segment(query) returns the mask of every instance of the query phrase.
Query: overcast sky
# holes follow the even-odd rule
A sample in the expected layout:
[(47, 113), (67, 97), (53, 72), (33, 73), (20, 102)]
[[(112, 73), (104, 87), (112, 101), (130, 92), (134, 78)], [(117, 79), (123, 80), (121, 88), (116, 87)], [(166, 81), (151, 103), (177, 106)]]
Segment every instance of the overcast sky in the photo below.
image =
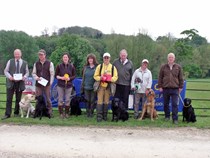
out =
[(110, 34), (113, 30), (114, 32), (129, 35), (135, 35), (139, 32), (146, 33), (155, 39), (159, 36), (164, 36), (170, 32), (172, 35), (179, 38), (182, 31), (194, 28), (198, 30), (200, 35), (210, 41), (210, 27), (209, 16), (210, 18), (209, 0), (0, 0), (0, 30), (10, 30), (23, 31), (30, 35), (41, 35), (41, 32), (46, 28), (48, 28), (50, 33), (57, 28), (76, 26), (84, 27), (85, 26), (91, 27), (99, 30), (106, 34)]

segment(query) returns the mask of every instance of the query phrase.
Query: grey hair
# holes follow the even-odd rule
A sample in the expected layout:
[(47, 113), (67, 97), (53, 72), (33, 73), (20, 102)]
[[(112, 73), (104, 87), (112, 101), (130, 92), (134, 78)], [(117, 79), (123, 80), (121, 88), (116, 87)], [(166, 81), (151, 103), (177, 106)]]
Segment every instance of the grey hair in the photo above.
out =
[(22, 54), (21, 50), (20, 49), (16, 49), (15, 48), (14, 53), (18, 51), (19, 52)]
[(127, 54), (128, 56), (127, 51), (126, 49), (122, 49), (120, 52), (120, 54), (124, 52), (125, 54), (126, 52), (126, 56)]
[(173, 56), (175, 59), (175, 54), (171, 52), (171, 53), (168, 54), (168, 59), (169, 57), (169, 56)]

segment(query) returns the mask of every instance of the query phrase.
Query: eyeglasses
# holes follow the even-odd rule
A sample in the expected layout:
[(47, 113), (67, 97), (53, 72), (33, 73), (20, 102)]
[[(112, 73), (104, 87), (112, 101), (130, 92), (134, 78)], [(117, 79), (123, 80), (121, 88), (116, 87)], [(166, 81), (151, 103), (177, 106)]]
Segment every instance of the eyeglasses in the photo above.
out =
[(109, 59), (109, 57), (105, 56), (106, 57), (102, 57), (105, 59)]

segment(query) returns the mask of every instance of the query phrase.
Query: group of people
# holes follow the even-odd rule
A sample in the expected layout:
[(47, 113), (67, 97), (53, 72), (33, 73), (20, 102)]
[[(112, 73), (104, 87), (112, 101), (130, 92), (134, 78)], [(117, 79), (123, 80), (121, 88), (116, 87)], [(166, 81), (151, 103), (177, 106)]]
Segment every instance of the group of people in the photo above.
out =
[[(119, 54), (119, 58), (115, 59), (113, 63), (110, 63), (111, 55), (107, 52), (103, 54), (103, 63), (99, 64), (94, 54), (88, 54), (82, 72), (82, 78), (81, 91), (84, 91), (84, 94), (87, 101), (86, 108), (87, 117), (93, 117), (94, 111), (96, 107), (96, 122), (107, 121), (108, 108), (109, 100), (111, 95), (116, 98), (118, 98), (123, 102), (126, 109), (128, 109), (128, 99), (131, 91), (135, 92), (134, 107), (134, 119), (139, 118), (139, 107), (140, 99), (143, 104), (152, 85), (152, 73), (148, 68), (149, 62), (147, 59), (143, 59), (139, 68), (134, 71), (133, 63), (128, 57), (128, 52), (124, 49), (122, 49)], [(73, 86), (72, 82), (75, 78), (76, 74), (75, 66), (71, 63), (71, 58), (68, 53), (64, 53), (62, 57), (62, 63), (56, 66), (56, 71), (54, 71), (54, 66), (52, 62), (47, 59), (45, 50), (41, 49), (38, 53), (39, 60), (34, 64), (32, 74), (33, 77), (36, 81), (36, 95), (44, 95), (45, 97), (49, 113), (52, 117), (52, 106), (50, 98), (50, 89), (55, 76), (58, 80), (57, 86), (58, 98), (58, 110), (61, 119), (69, 118), (70, 100)], [(168, 62), (160, 67), (158, 82), (159, 91), (163, 92), (165, 119), (166, 121), (170, 120), (170, 112), (169, 103), (171, 97), (172, 103), (172, 117), (173, 123), (178, 124), (178, 108), (179, 94), (183, 87), (183, 78), (181, 66), (175, 62), (175, 57), (174, 53), (168, 53)], [(16, 49), (14, 52), (14, 58), (9, 60), (4, 71), (7, 81), (6, 83), (7, 91), (6, 112), (2, 119), (6, 119), (11, 117), (12, 109), (12, 101), (13, 95), (15, 92), (16, 98), (14, 116), (19, 116), (19, 103), (21, 98), (22, 92), (25, 88), (24, 81), (29, 76), (28, 63), (21, 58), (22, 54), (20, 49)], [(95, 81), (99, 83), (97, 90), (94, 89), (94, 85)], [(47, 82), (44, 86), (42, 82), (43, 79), (47, 81)], [(95, 100), (97, 97), (97, 105), (95, 106)]]

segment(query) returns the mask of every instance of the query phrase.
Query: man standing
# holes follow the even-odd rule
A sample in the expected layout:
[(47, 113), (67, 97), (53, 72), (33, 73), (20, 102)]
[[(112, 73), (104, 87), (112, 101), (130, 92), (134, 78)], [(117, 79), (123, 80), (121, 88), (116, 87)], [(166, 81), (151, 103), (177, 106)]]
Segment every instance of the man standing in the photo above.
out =
[(133, 64), (127, 57), (127, 51), (124, 49), (123, 48), (120, 52), (120, 56), (119, 58), (114, 60), (113, 64), (116, 68), (118, 72), (118, 79), (116, 83), (116, 90), (115, 97), (120, 99), (121, 100), (125, 103), (125, 108), (128, 109), (128, 100), (129, 94), (131, 87), (130, 85), (133, 72)]
[(5, 116), (1, 118), (3, 119), (1, 120), (6, 119), (11, 117), (12, 107), (12, 102), (14, 91), (16, 96), (16, 97), (14, 113), (14, 116), (18, 116), (19, 114), (19, 103), (21, 99), (22, 93), (25, 89), (25, 84), (24, 82), (27, 77), (28, 77), (29, 73), (28, 66), (27, 62), (21, 59), (22, 53), (20, 49), (16, 49), (15, 51), (14, 49), (14, 58), (9, 60), (4, 71), (4, 73), (6, 77), (7, 98), (6, 105), (6, 109)]
[[(54, 66), (53, 63), (46, 59), (46, 51), (42, 49), (38, 51), (39, 60), (34, 64), (32, 74), (33, 77), (36, 81), (36, 94), (37, 96), (42, 95), (44, 95), (46, 98), (47, 105), (49, 114), (52, 116), (52, 104), (50, 98), (50, 89), (54, 79), (54, 74), (55, 74), (54, 70)], [(45, 83), (47, 84), (45, 85), (44, 83)], [(42, 81), (46, 81), (44, 82)]]
[(164, 104), (165, 120), (168, 121), (170, 120), (170, 112), (169, 105), (170, 99), (171, 97), (172, 105), (172, 116), (173, 122), (174, 124), (178, 124), (178, 112), (179, 94), (183, 87), (183, 83), (184, 83), (182, 71), (181, 66), (176, 63), (175, 62), (175, 57), (174, 53), (169, 53), (168, 56), (168, 63), (161, 66), (159, 74), (158, 85), (160, 93), (161, 92), (163, 92)]
[(134, 92), (135, 90), (135, 96), (134, 113), (134, 119), (138, 119), (139, 115), (139, 105), (141, 99), (142, 106), (143, 105), (146, 99), (146, 95), (149, 91), (151, 89), (152, 83), (152, 74), (150, 70), (148, 68), (149, 61), (147, 59), (143, 59), (142, 62), (141, 67), (136, 70), (135, 71), (132, 77), (131, 84), (131, 88)]

